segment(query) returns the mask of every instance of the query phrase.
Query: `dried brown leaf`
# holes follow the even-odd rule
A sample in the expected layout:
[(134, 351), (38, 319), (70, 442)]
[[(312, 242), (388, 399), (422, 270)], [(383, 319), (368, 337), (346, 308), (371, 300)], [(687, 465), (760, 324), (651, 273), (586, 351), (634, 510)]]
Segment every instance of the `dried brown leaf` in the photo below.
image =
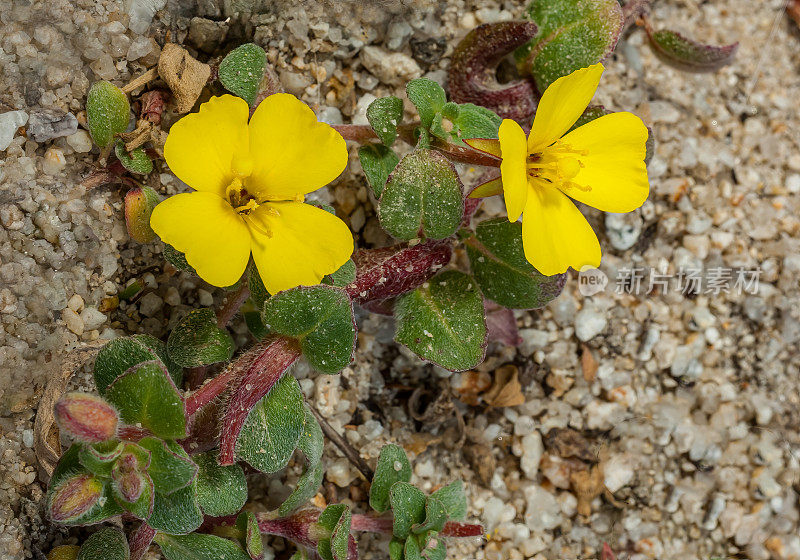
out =
[(590, 349), (587, 345), (583, 344), (582, 347), (581, 363), (583, 376), (586, 381), (592, 383), (595, 379), (599, 365), (597, 361), (594, 357)]
[(492, 387), (483, 396), (485, 402), (491, 406), (498, 407), (506, 407), (522, 405), (525, 401), (525, 397), (522, 391), (522, 387), (518, 379), (519, 372), (517, 367), (513, 365), (506, 365), (499, 368), (495, 371), (493, 383)]
[(159, 59), (158, 73), (171, 89), (175, 97), (176, 103), (176, 110), (180, 115), (189, 112), (197, 101), (211, 74), (211, 67), (192, 57), (185, 49), (174, 43), (169, 43), (164, 46)]

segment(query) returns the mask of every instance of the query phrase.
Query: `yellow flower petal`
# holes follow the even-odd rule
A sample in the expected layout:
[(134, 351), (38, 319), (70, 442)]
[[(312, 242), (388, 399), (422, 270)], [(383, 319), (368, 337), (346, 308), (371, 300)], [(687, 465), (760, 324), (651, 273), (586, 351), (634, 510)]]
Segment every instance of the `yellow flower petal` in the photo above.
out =
[(210, 284), (221, 287), (233, 285), (242, 275), (249, 259), (250, 251), (250, 235), (244, 222), (226, 201), (215, 194), (204, 192), (193, 192), (175, 195), (157, 205), (153, 211), (150, 222), (153, 229), (161, 239), (186, 255), (187, 262), (195, 269), (200, 277)]
[(587, 151), (588, 155), (579, 157), (583, 166), (572, 181), (591, 190), (585, 191), (575, 188), (562, 189), (564, 193), (577, 200), (602, 211), (619, 213), (630, 212), (643, 204), (650, 192), (646, 166), (644, 162), (648, 132), (642, 120), (630, 113), (622, 112), (603, 116), (580, 127), (566, 135), (562, 141), (572, 149)]
[(253, 172), (246, 182), (248, 190), (266, 200), (290, 200), (318, 189), (338, 177), (347, 165), (348, 154), (345, 142), (341, 135), (327, 124), (318, 122), (314, 112), (306, 105), (290, 94), (275, 94), (262, 101), (254, 113), (249, 125), (251, 153), (254, 160)]
[(513, 222), (519, 218), (525, 206), (528, 193), (527, 158), (528, 154), (525, 134), (519, 124), (509, 119), (504, 119), (499, 128), (499, 140), (502, 157), (500, 168), (503, 185), (503, 189), (508, 219)]
[(580, 69), (566, 76), (559, 78), (547, 88), (538, 104), (531, 132), (528, 139), (528, 149), (530, 153), (536, 153), (548, 146), (565, 134), (573, 125), (585, 110), (595, 93), (604, 69), (603, 65), (598, 63), (587, 68)]
[(601, 253), (599, 241), (585, 218), (571, 200), (556, 189), (548, 186), (544, 186), (531, 189), (523, 216), (523, 247), (526, 258), (541, 274), (549, 276), (565, 272), (569, 266), (579, 271), (584, 264), (596, 267), (600, 265)]
[[(272, 294), (301, 285), (314, 285), (319, 283), (325, 275), (336, 271), (349, 259), (353, 251), (353, 237), (345, 223), (334, 215), (320, 208), (308, 204), (293, 202), (277, 202), (262, 205), (248, 216), (251, 227), (253, 257), (259, 273), (267, 290)], [(265, 231), (271, 232), (271, 237), (264, 236)]]
[(210, 192), (223, 196), (234, 175), (233, 167), (234, 157), (248, 154), (248, 136), (247, 121), (249, 114), (248, 104), (242, 99), (231, 95), (216, 96), (200, 106), (199, 112), (187, 115), (174, 124), (171, 128), (164, 147), (164, 156), (172, 172), (185, 183), (196, 190)]

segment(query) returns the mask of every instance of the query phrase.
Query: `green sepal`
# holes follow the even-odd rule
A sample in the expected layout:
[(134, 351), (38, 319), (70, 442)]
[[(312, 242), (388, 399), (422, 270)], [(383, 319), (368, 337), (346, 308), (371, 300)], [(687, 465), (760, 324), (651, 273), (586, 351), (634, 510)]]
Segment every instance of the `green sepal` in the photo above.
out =
[(179, 251), (172, 246), (166, 243), (163, 243), (163, 255), (166, 261), (180, 271), (188, 271), (195, 272), (193, 268), (186, 259), (185, 254)]

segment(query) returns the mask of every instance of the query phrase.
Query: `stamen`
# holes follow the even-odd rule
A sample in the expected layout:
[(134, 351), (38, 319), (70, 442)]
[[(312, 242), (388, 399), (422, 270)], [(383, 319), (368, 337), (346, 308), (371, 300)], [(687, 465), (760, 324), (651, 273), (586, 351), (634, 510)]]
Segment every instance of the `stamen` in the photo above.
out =
[(273, 234), (271, 228), (267, 224), (263, 223), (260, 224), (256, 222), (254, 215), (250, 214), (244, 216), (244, 218), (247, 222), (251, 228), (260, 233), (268, 238), (272, 238)]

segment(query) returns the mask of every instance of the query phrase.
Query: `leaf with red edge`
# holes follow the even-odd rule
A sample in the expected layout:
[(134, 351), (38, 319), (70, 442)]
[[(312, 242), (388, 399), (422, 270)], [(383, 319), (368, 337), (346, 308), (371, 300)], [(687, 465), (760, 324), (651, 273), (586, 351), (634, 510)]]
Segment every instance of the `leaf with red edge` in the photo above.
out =
[(665, 62), (684, 71), (697, 72), (713, 72), (732, 62), (738, 49), (739, 42), (721, 46), (706, 45), (688, 38), (672, 30), (665, 30), (653, 31), (648, 25), (647, 30), (651, 45), (658, 56)]
[(465, 36), (454, 50), (448, 72), (448, 89), (451, 99), (458, 103), (472, 103), (490, 109), (502, 117), (518, 120), (527, 119), (533, 115), (536, 107), (535, 87), (532, 82), (526, 79), (507, 84), (500, 84), (496, 77), (496, 69), (501, 60), (507, 55), (536, 36), (538, 28), (536, 23), (513, 21), (480, 25)]

